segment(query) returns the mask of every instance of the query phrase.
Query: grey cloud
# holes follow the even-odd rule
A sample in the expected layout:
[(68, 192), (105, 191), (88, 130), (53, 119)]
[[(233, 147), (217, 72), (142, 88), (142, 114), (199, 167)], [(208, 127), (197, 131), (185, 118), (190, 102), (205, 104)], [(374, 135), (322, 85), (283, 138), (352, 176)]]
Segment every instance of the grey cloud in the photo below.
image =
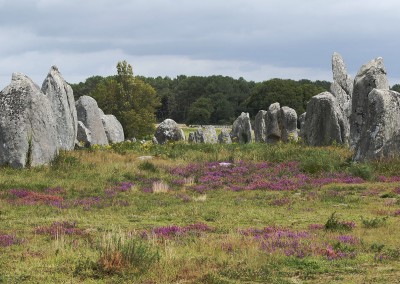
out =
[(396, 38), (397, 28), (395, 24), (400, 5), (397, 1), (347, 0), (313, 0), (301, 1), (279, 0), (202, 0), (130, 0), (34, 0), (30, 1), (14, 0), (2, 0), (0, 4), (0, 34), (3, 42), (8, 42), (0, 47), (0, 57), (16, 56), (33, 51), (44, 54), (54, 52), (69, 54), (86, 54), (116, 50), (129, 56), (184, 56), (195, 60), (244, 61), (249, 62), (248, 66), (275, 65), (279, 67), (318, 68), (326, 70), (330, 68), (330, 57), (333, 51), (339, 51), (344, 56), (350, 71), (355, 73), (361, 64), (376, 56), (384, 56), (389, 72), (396, 73), (392, 76), (400, 77), (396, 68), (400, 61), (395, 52), (398, 42)]

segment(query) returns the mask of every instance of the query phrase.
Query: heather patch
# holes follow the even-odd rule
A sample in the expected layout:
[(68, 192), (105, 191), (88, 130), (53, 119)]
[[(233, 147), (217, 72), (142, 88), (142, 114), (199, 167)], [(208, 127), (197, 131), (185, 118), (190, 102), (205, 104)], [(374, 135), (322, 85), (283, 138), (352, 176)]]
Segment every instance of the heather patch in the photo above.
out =
[(0, 232), (0, 247), (6, 247), (19, 244), (22, 243), (22, 240), (17, 238), (14, 234), (5, 234)]
[(323, 173), (316, 176), (308, 175), (301, 172), (298, 162), (273, 163), (269, 162), (249, 162), (241, 161), (237, 163), (223, 163), (217, 162), (190, 164), (186, 166), (173, 168), (170, 172), (174, 178), (173, 183), (177, 185), (184, 185), (186, 180), (191, 179), (195, 182), (186, 186), (194, 191), (203, 192), (218, 189), (225, 189), (233, 191), (248, 190), (262, 190), (285, 191), (297, 190), (312, 187), (321, 186), (334, 183), (357, 184), (365, 182), (362, 178), (343, 173)]

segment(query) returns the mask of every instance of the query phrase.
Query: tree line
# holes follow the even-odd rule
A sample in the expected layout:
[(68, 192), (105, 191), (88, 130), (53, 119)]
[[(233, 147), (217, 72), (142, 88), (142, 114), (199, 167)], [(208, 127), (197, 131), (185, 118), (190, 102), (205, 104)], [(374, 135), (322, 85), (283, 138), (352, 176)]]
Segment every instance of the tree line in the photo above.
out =
[(76, 99), (83, 95), (89, 95), (96, 99), (100, 107), (106, 114), (113, 114), (121, 121), (127, 136), (144, 137), (152, 133), (154, 123), (169, 118), (173, 119), (179, 123), (194, 124), (212, 124), (216, 125), (231, 124), (241, 112), (249, 112), (253, 118), (260, 109), (268, 109), (269, 105), (276, 102), (294, 109), (299, 115), (306, 110), (306, 106), (311, 97), (321, 92), (329, 90), (330, 82), (326, 81), (320, 81), (280, 79), (275, 78), (262, 82), (247, 81), (243, 78), (235, 79), (231, 77), (217, 75), (213, 76), (190, 76), (180, 75), (175, 78), (134, 76), (132, 68), (125, 60), (117, 64), (117, 75), (105, 77), (93, 76), (78, 84), (71, 84)]

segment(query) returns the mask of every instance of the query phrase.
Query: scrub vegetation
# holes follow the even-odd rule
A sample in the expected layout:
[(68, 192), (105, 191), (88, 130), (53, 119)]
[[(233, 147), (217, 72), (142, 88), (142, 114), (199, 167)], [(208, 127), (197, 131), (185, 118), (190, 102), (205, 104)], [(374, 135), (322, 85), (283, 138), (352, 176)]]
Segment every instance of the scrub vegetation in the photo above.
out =
[(351, 161), (352, 153), (345, 147), (332, 146), (322, 148), (305, 146), (300, 143), (274, 144), (217, 145), (173, 143), (162, 146), (145, 143), (123, 143), (63, 153), (49, 166), (16, 170), (6, 167), (0, 168), (0, 283), (264, 283), (395, 283), (400, 277), (400, 174), (400, 160), (389, 160), (357, 164)]

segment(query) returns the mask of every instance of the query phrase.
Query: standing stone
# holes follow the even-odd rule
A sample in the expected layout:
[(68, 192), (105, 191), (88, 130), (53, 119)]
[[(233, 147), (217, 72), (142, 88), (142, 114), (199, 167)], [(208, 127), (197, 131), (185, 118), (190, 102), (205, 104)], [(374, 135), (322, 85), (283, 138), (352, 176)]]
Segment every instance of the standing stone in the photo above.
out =
[(88, 147), (92, 146), (92, 134), (90, 130), (80, 121), (78, 121), (77, 139), (79, 143), (84, 143), (82, 144), (86, 147)]
[(283, 142), (296, 141), (298, 140), (297, 119), (297, 114), (295, 110), (289, 107), (285, 106), (284, 106), (280, 109), (279, 118), (279, 123), (281, 131), (282, 136), (282, 140)]
[(200, 127), (194, 132), (189, 133), (189, 137), (188, 141), (194, 143), (199, 143), (216, 144), (218, 141), (215, 128), (214, 126), (205, 126), (204, 128)]
[(190, 132), (188, 138), (188, 142), (190, 143), (200, 143), (198, 142), (197, 142), (196, 135), (195, 137), (195, 132)]
[(368, 96), (367, 111), (369, 115), (363, 125), (359, 141), (354, 158), (355, 161), (359, 161), (384, 158), (399, 157), (400, 153), (400, 94), (394, 91), (373, 89)]
[[(348, 96), (352, 97), (353, 89), (353, 82), (352, 77), (348, 75), (346, 66), (342, 57), (339, 53), (335, 52), (334, 53), (332, 57), (332, 65), (333, 79), (345, 92)], [(335, 93), (333, 95), (336, 97)]]
[(241, 143), (248, 143), (252, 142), (253, 138), (252, 137), (252, 130), (251, 126), (249, 113), (246, 113), (242, 112), (240, 116), (234, 121), (232, 128), (231, 136), (234, 141)]
[(183, 141), (185, 140), (185, 136), (183, 130), (179, 128), (179, 126), (174, 120), (170, 119), (165, 119), (162, 123), (161, 122), (157, 128), (154, 136), (155, 140), (152, 140), (158, 144), (164, 144), (168, 142), (169, 141)]
[(255, 142), (264, 143), (268, 142), (267, 141), (267, 132), (266, 134), (267, 128), (267, 124), (266, 126), (267, 118), (267, 111), (263, 110), (260, 110), (255, 117), (254, 128), (254, 130)]
[(122, 125), (114, 115), (102, 115), (101, 117), (105, 132), (107, 137), (108, 143), (117, 143), (122, 142), (125, 140), (124, 131)]
[(267, 118), (266, 122), (267, 128), (266, 134), (267, 132), (267, 143), (274, 143), (280, 141), (282, 136), (281, 129), (279, 124), (280, 104), (278, 103), (274, 103), (269, 106), (267, 113)]
[(231, 144), (232, 142), (231, 136), (228, 129), (227, 128), (223, 128), (221, 131), (221, 132), (218, 136), (218, 142), (221, 144)]
[[(345, 124), (346, 132), (350, 136), (350, 123), (351, 109), (353, 90), (353, 82), (352, 78), (348, 75), (346, 66), (343, 59), (340, 54), (335, 52), (332, 57), (332, 62), (333, 82), (330, 87), (330, 90), (337, 100), (340, 109), (341, 109)], [(346, 140), (349, 140), (349, 137), (346, 137)]]
[(361, 67), (356, 76), (354, 82), (354, 87), (352, 101), (352, 109), (350, 121), (350, 145), (352, 149), (356, 148), (359, 141), (364, 123), (368, 120), (368, 95), (374, 88), (379, 89), (388, 90), (389, 88), (386, 76), (387, 73), (383, 62), (383, 58), (379, 57), (369, 62)]
[(81, 96), (76, 102), (76, 107), (78, 119), (80, 121), (89, 129), (92, 135), (92, 145), (108, 145), (108, 141), (103, 125), (101, 118), (101, 114), (98, 107), (97, 103), (92, 97), (86, 96)]
[(310, 102), (308, 103), (307, 107), (304, 131), (303, 133), (305, 142), (309, 145), (314, 146), (330, 145), (335, 141), (340, 144), (346, 143), (346, 130), (343, 116), (336, 99), (333, 95), (328, 92), (324, 92), (311, 98)]
[(28, 77), (20, 73), (13, 73), (11, 83), (0, 92), (0, 165), (9, 165), (15, 168), (21, 168), (27, 166), (36, 166), (50, 163), (55, 158), (58, 153), (57, 130), (50, 101), (41, 91), (39, 87)]
[(42, 91), (49, 99), (51, 104), (54, 117), (56, 122), (58, 145), (60, 149), (67, 150), (73, 150), (75, 145), (75, 141), (77, 134), (77, 115), (73, 93), (72, 89), (62, 77), (56, 66), (52, 66), (47, 76), (42, 85)]

